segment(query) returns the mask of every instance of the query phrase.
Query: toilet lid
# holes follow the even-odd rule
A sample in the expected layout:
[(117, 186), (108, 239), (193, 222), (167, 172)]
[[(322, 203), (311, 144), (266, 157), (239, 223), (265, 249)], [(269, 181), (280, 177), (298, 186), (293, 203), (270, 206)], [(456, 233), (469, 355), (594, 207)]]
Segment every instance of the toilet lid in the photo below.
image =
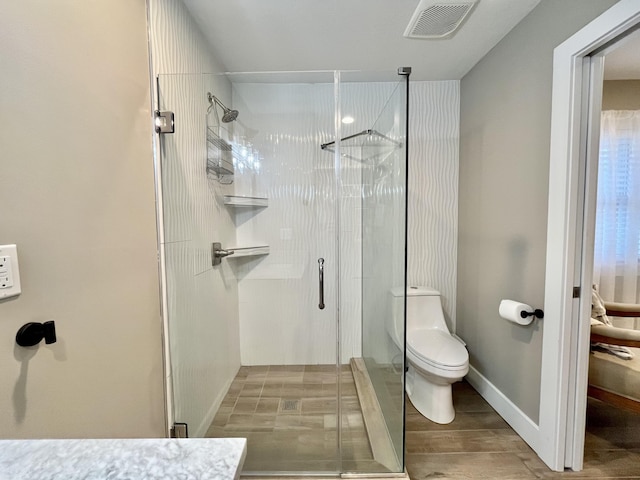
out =
[(420, 329), (407, 332), (407, 349), (416, 356), (433, 365), (441, 365), (445, 367), (460, 367), (465, 366), (468, 362), (468, 353), (465, 347), (458, 341), (446, 332), (434, 329)]

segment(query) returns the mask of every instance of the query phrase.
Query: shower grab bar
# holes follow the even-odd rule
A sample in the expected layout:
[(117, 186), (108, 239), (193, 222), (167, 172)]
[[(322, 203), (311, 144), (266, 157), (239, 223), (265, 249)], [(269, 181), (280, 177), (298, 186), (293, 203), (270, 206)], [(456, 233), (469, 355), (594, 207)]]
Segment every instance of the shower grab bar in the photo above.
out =
[(324, 258), (318, 258), (319, 272), (319, 301), (318, 308), (322, 310), (325, 308), (324, 299), (324, 262)]
[(236, 252), (233, 250), (225, 250), (221, 248), (221, 242), (213, 242), (212, 245), (212, 266), (216, 266), (221, 264), (221, 259), (227, 256), (232, 255)]

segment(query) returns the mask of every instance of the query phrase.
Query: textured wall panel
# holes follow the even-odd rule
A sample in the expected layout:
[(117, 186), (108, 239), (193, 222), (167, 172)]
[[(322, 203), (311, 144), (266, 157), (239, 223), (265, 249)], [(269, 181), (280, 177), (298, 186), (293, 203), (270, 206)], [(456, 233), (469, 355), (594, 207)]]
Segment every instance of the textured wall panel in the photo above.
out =
[[(244, 126), (253, 136), (245, 140), (259, 166), (251, 169), (245, 159), (236, 175), (235, 194), (268, 196), (270, 204), (267, 209), (253, 209), (237, 217), (238, 243), (270, 244), (272, 254), (262, 259), (235, 261), (239, 282), (242, 364), (324, 363), (333, 361), (335, 334), (331, 313), (335, 305), (335, 256), (336, 226), (334, 194), (335, 171), (333, 154), (319, 149), (319, 144), (333, 139), (333, 85), (240, 83), (234, 85), (233, 107), (239, 109)], [(410, 129), (409, 232), (409, 283), (433, 286), (440, 290), (448, 320), (455, 318), (457, 194), (457, 162), (459, 93), (458, 82), (415, 82), (412, 88)], [(342, 360), (361, 355), (362, 244), (361, 163), (343, 158), (340, 173), (340, 297)], [(371, 128), (396, 85), (392, 83), (346, 83), (341, 86), (341, 111), (356, 118), (355, 124), (343, 127), (343, 136)], [(326, 311), (317, 310), (317, 259), (320, 255), (326, 259)], [(375, 194), (392, 199), (397, 197), (395, 187), (383, 183)], [(400, 236), (402, 229), (393, 229)]]
[[(349, 155), (360, 159), (360, 161), (345, 156), (341, 158), (340, 180), (341, 186), (340, 231), (341, 297), (340, 306), (341, 327), (342, 357), (343, 363), (354, 357), (362, 357), (363, 326), (370, 322), (370, 318), (363, 318), (363, 300), (369, 301), (363, 290), (363, 260), (372, 258), (363, 251), (363, 181), (372, 168), (370, 162), (366, 159), (367, 153), (362, 146), (366, 143), (367, 135), (353, 140), (340, 143), (342, 155)], [(341, 126), (341, 137), (346, 137), (365, 130), (382, 128), (377, 122), (397, 85), (395, 82), (342, 82), (340, 90), (340, 117), (350, 116), (355, 119), (354, 123)]]
[[(342, 363), (360, 354), (361, 334), (361, 164), (344, 158), (339, 177), (340, 186), (336, 198), (335, 154), (320, 149), (320, 144), (333, 140), (334, 110), (334, 84), (273, 84), (239, 83), (234, 85), (233, 106), (241, 112), (243, 124), (255, 134), (246, 141), (255, 158), (250, 162), (244, 157), (238, 160), (243, 166), (236, 171), (235, 194), (269, 196), (269, 208), (244, 214), (237, 224), (239, 242), (267, 243), (272, 248), (269, 257), (238, 263), (242, 359), (243, 364), (333, 363), (336, 355), (336, 297), (337, 274), (341, 285), (340, 300)], [(341, 109), (358, 119), (341, 133), (345, 136), (371, 127), (393, 88), (388, 84), (362, 84), (343, 84)], [(318, 310), (318, 257), (325, 258), (325, 310)], [(339, 210), (341, 232), (337, 232), (336, 204)], [(259, 158), (259, 169), (254, 163)]]
[(443, 307), (450, 328), (455, 331), (457, 248), (459, 120), (460, 100), (459, 81), (438, 82), (412, 82), (410, 88), (409, 193), (408, 248), (408, 284), (433, 286), (441, 292)]
[[(405, 259), (406, 139), (405, 116), (406, 84), (395, 84), (395, 89), (372, 128), (384, 136), (365, 140), (362, 154), (367, 160), (367, 166), (363, 170), (363, 320), (363, 354), (372, 377), (376, 377), (376, 373), (372, 373), (378, 363), (388, 366), (400, 351), (388, 333), (392, 315), (392, 303), (391, 289), (404, 286), (405, 277), (404, 272)], [(403, 333), (399, 332), (399, 339), (403, 339)]]
[[(269, 208), (246, 212), (237, 223), (238, 241), (242, 243), (267, 243), (272, 251), (266, 258), (239, 264), (240, 313), (242, 360), (245, 365), (334, 363), (336, 358), (335, 291), (336, 286), (333, 157), (320, 149), (320, 144), (332, 137), (333, 117), (333, 84), (273, 84), (239, 83), (234, 85), (233, 106), (239, 110), (243, 123), (257, 133), (240, 145), (237, 163), (235, 188), (238, 195), (266, 195), (269, 199)], [(325, 258), (326, 284), (326, 310), (318, 310), (318, 291), (317, 260), (320, 256)]]
[[(248, 141), (260, 160), (259, 172), (246, 167), (236, 175), (236, 194), (269, 196), (270, 206), (263, 211), (246, 213), (237, 224), (239, 242), (269, 243), (272, 253), (264, 259), (239, 262), (241, 337), (243, 364), (284, 363), (321, 363), (333, 360), (335, 332), (328, 326), (333, 319), (327, 315), (335, 305), (335, 256), (336, 226), (334, 192), (334, 155), (319, 149), (319, 144), (332, 139), (333, 108), (332, 85), (284, 85), (243, 83), (234, 85), (233, 106), (241, 111), (244, 126), (254, 133)], [(456, 145), (455, 129), (450, 123), (457, 120), (457, 96), (447, 97), (447, 87), (457, 93), (457, 82), (420, 87), (435, 97), (431, 102), (440, 109), (420, 119), (415, 136), (422, 141), (429, 141), (433, 144), (420, 151), (436, 156), (432, 165), (421, 165), (415, 169), (436, 185), (429, 190), (419, 192), (419, 199), (426, 202), (425, 196), (434, 189), (446, 199), (435, 199), (431, 208), (448, 210), (438, 213), (437, 221), (447, 223), (446, 229), (416, 229), (415, 243), (419, 246), (412, 254), (421, 260), (414, 268), (414, 279), (428, 278), (448, 298), (454, 297), (455, 287), (455, 236), (457, 180), (457, 149), (449, 148), (443, 152), (433, 148), (445, 135), (449, 146)], [(362, 243), (361, 232), (362, 164), (343, 158), (340, 173), (340, 298), (342, 361), (361, 354)], [(391, 83), (346, 83), (341, 86), (341, 111), (356, 117), (355, 124), (343, 128), (342, 136), (346, 136), (372, 127), (397, 84)], [(326, 296), (327, 310), (317, 311), (317, 259), (325, 256), (327, 287)], [(432, 267), (425, 258), (437, 260), (436, 271), (426, 276), (419, 269)], [(394, 187), (382, 185), (379, 195), (395, 198)], [(430, 244), (433, 253), (431, 258), (421, 250)], [(448, 179), (445, 185), (437, 184), (444, 178)], [(417, 217), (422, 225), (424, 217)]]
[(151, 49), (154, 74), (176, 74), (215, 73), (227, 70), (217, 62), (210, 51), (207, 42), (186, 8), (180, 0), (149, 0), (151, 23)]

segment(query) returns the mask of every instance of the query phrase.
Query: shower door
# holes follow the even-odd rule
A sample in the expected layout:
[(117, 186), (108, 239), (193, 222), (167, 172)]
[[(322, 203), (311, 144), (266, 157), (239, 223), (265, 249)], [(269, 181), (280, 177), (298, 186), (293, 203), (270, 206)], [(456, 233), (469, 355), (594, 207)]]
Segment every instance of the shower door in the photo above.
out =
[(241, 244), (256, 242), (269, 245), (269, 256), (234, 262), (238, 288), (241, 362), (248, 375), (254, 374), (262, 389), (258, 395), (250, 432), (244, 432), (249, 441), (245, 472), (323, 472), (333, 474), (340, 472), (338, 413), (339, 388), (337, 290), (339, 265), (336, 240), (339, 226), (336, 220), (336, 181), (334, 155), (325, 155), (319, 146), (322, 142), (334, 137), (335, 91), (332, 72), (307, 74), (230, 74), (232, 106), (241, 113), (233, 126), (237, 151), (234, 187), (236, 194), (268, 198), (268, 208), (236, 210), (235, 215), (237, 242)]
[[(159, 139), (160, 205), (164, 217), (162, 251), (165, 280), (165, 308), (170, 424), (187, 424), (189, 437), (238, 436), (249, 439), (244, 473), (352, 473), (403, 471), (398, 409), (403, 410), (402, 362), (395, 353), (371, 365), (373, 387), (384, 412), (392, 454), (375, 458), (352, 372), (353, 359), (364, 357), (371, 337), (388, 348), (382, 310), (372, 319), (363, 304), (385, 308), (387, 283), (404, 284), (404, 169), (398, 166), (406, 147), (403, 98), (396, 79), (373, 83), (357, 78), (340, 81), (338, 72), (159, 76), (158, 81), (159, 109), (175, 112), (175, 133), (163, 135)], [(352, 128), (375, 129), (392, 139), (392, 157), (372, 163), (355, 158), (341, 140)], [(212, 242), (219, 242), (222, 249), (235, 252), (212, 266)], [(371, 148), (389, 149), (389, 145), (368, 145), (362, 137), (358, 155), (380, 157)], [(223, 108), (239, 111), (236, 121), (223, 122)], [(347, 109), (358, 117), (353, 126), (341, 123)], [(386, 259), (374, 258), (385, 245), (394, 250)], [(389, 279), (369, 289), (371, 274)], [(389, 389), (395, 388), (392, 404), (388, 406)], [(371, 229), (381, 242), (376, 248)], [(389, 231), (381, 235), (381, 221)], [(320, 146), (334, 141), (330, 150)]]

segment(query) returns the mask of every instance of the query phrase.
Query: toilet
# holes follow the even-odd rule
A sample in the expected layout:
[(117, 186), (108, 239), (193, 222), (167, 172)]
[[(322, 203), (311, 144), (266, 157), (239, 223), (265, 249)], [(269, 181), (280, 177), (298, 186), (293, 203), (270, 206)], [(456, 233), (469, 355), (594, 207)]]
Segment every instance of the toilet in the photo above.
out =
[[(461, 380), (469, 371), (469, 356), (463, 342), (449, 332), (443, 314), (439, 292), (429, 287), (417, 287), (413, 286), (406, 289), (406, 355), (408, 366), (406, 381), (406, 392), (412, 404), (422, 415), (436, 423), (445, 424), (452, 422), (455, 416), (452, 398), (452, 384)], [(391, 290), (392, 298), (392, 312), (388, 324), (389, 334), (398, 347), (402, 350), (403, 309), (403, 288), (395, 288)]]

